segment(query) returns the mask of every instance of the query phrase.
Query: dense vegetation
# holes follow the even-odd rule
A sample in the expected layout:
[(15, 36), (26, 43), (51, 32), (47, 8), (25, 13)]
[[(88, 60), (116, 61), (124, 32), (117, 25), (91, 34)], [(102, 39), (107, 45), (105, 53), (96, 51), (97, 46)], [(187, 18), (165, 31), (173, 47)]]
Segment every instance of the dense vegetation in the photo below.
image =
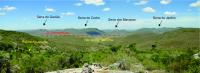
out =
[[(190, 28), (184, 28), (157, 34), (154, 32), (138, 32), (128, 36), (124, 38), (118, 37), (111, 37), (115, 41), (99, 42), (84, 41), (84, 39), (88, 38), (92, 39), (94, 37), (70, 36), (51, 36), (43, 38), (32, 36), (28, 34), (19, 32), (11, 31), (5, 31), (1, 30), (0, 33), (0, 73), (40, 73), (62, 69), (83, 67), (81, 66), (85, 63), (99, 63), (105, 66), (109, 66), (112, 69), (129, 70), (134, 71), (138, 70), (140, 72), (144, 72), (145, 70), (152, 71), (158, 70), (163, 71), (169, 73), (196, 73), (200, 72), (200, 58), (194, 58), (194, 54), (200, 54), (200, 42), (199, 35), (200, 29)], [(22, 43), (23, 39), (24, 40), (49, 41), (47, 43)], [(119, 63), (123, 64), (119, 67), (114, 67), (113, 64), (115, 63)], [(138, 64), (141, 64), (145, 67), (136, 68)]]

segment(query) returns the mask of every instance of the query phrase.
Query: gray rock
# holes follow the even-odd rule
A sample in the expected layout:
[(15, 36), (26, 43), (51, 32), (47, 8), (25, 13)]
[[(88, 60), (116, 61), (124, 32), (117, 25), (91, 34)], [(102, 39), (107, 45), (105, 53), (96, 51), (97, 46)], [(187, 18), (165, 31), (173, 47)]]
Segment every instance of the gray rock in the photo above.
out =
[(81, 73), (90, 73), (95, 72), (89, 67), (89, 63), (88, 65), (87, 63), (83, 65), (83, 68)]
[(98, 63), (93, 63), (90, 67), (90, 68), (95, 69), (101, 69), (102, 67), (102, 65)]
[(110, 65), (109, 66), (110, 69), (116, 69), (125, 70), (129, 70), (129, 68), (128, 64), (124, 61), (123, 60), (121, 61), (117, 61), (117, 62)]
[(200, 57), (200, 53), (195, 54), (193, 55), (195, 59), (199, 59)]

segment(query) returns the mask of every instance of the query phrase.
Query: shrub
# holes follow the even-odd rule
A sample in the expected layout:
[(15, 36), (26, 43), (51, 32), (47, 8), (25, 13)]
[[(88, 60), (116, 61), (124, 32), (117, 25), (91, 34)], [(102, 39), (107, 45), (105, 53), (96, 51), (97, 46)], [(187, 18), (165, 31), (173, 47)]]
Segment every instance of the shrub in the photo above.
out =
[(0, 43), (0, 50), (7, 51), (9, 52), (14, 49), (14, 47), (11, 43), (1, 42)]
[(83, 65), (82, 60), (81, 60), (83, 57), (83, 53), (79, 52), (74, 52), (76, 53), (71, 54), (69, 59), (68, 62), (68, 67), (73, 68), (77, 68)]
[(112, 52), (116, 52), (122, 47), (120, 46), (111, 46), (110, 49)]
[(131, 51), (136, 51), (136, 43), (131, 43), (133, 44), (129, 44), (128, 47)]

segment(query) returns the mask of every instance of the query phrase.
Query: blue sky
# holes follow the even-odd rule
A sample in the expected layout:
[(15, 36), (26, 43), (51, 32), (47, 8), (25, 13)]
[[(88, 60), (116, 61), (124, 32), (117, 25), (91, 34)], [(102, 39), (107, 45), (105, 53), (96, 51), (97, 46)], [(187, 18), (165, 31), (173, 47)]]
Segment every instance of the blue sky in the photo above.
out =
[[(199, 19), (200, 11), (200, 0), (27, 0), (0, 0), (0, 29), (12, 30), (35, 29), (41, 29), (45, 28), (52, 29), (77, 28), (88, 28), (111, 29), (115, 29), (114, 25), (118, 22), (112, 22), (108, 21), (108, 18), (129, 18), (136, 19), (136, 21), (126, 22), (120, 22), (119, 25), (118, 29), (125, 29), (132, 30), (142, 28), (151, 28), (172, 27), (193, 27), (200, 28), (200, 17)], [(81, 20), (77, 19), (78, 17), (79, 16), (97, 16), (101, 18), (100, 20), (88, 20), (88, 26), (84, 27), (86, 20)], [(52, 19), (48, 19), (46, 27), (41, 24), (46, 20), (44, 19), (39, 19), (38, 20), (37, 15), (47, 16), (52, 15), (56, 16), (60, 16), (62, 18)], [(156, 19), (153, 19), (153, 16), (172, 16), (177, 18), (175, 19), (167, 20), (163, 20), (162, 26), (158, 27), (158, 25), (161, 20)]]

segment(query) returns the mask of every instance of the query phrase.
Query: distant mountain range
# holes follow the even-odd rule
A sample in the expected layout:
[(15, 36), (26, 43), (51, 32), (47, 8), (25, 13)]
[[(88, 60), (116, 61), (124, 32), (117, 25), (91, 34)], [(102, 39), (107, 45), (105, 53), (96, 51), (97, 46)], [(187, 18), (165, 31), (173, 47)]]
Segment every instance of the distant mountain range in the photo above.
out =
[[(200, 48), (200, 28), (144, 28), (137, 30), (133, 31), (121, 30), (100, 30), (96, 28), (88, 28), (86, 29), (68, 29), (50, 30), (28, 30), (19, 32), (15, 31), (8, 31), (0, 30), (0, 40), (6, 42), (11, 41), (18, 42), (18, 40), (22, 41), (23, 40), (32, 40), (30, 39), (37, 40), (42, 40), (41, 38), (33, 36), (32, 35), (36, 35), (39, 36), (43, 35), (43, 33), (47, 31), (58, 32), (70, 32), (71, 34), (78, 35), (89, 35), (88, 32), (95, 32), (95, 35), (97, 32), (100, 36), (103, 35), (112, 35), (117, 33), (119, 35), (124, 35), (124, 37), (120, 37), (114, 42), (118, 42), (115, 44), (127, 44), (136, 43), (138, 48), (151, 48), (153, 44), (154, 45), (157, 45), (157, 48)], [(17, 39), (17, 38), (18, 37), (20, 39)], [(30, 33), (31, 35), (29, 35)], [(24, 32), (26, 33), (23, 33)]]
[(34, 30), (20, 30), (21, 32), (25, 32), (30, 34), (39, 36), (44, 34), (46, 32), (68, 32), (72, 34), (73, 35), (91, 35), (87, 33), (94, 33), (99, 35), (97, 36), (108, 35), (117, 35), (124, 36), (134, 33), (138, 33), (145, 32), (149, 31), (157, 33), (163, 33), (167, 31), (178, 29), (179, 28), (144, 28), (137, 30), (132, 31), (128, 30), (117, 30), (119, 29), (113, 30), (102, 30), (95, 28), (78, 29), (77, 29), (69, 28), (71, 29), (63, 29), (47, 30), (42, 29)]

